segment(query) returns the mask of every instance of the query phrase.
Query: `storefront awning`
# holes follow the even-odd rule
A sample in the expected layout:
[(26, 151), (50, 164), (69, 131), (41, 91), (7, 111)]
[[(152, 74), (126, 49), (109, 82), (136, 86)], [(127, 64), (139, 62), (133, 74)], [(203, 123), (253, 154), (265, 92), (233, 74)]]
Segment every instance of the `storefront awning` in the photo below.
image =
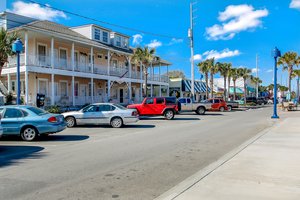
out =
[[(196, 93), (205, 93), (206, 91), (207, 88), (209, 93), (210, 92), (210, 88), (206, 86), (206, 84), (202, 82), (196, 81), (194, 83), (194, 89)], [(191, 80), (182, 80), (182, 91), (185, 92), (191, 92)]]
[[(243, 89), (236, 87), (236, 94), (243, 94)], [(230, 87), (230, 90), (229, 90), (232, 95), (234, 92), (234, 88), (232, 87)]]

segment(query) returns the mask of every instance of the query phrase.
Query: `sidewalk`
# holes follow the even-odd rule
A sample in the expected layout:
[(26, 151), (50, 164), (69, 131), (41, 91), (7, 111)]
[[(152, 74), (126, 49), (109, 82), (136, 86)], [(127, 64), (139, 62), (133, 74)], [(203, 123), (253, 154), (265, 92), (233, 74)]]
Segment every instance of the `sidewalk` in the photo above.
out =
[(159, 197), (155, 200), (169, 200), (173, 199), (178, 200), (250, 200), (300, 200), (300, 118), (288, 118), (261, 133), (257, 136), (244, 144), (233, 152), (226, 155), (221, 159), (186, 180)]

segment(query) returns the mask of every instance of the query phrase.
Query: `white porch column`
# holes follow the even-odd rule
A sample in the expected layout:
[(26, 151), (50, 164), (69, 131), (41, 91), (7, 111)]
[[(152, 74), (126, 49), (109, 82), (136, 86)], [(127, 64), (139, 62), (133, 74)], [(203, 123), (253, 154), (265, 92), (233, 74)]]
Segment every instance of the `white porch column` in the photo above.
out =
[(109, 80), (107, 80), (107, 102), (109, 102), (111, 95), (111, 81)]
[(27, 67), (25, 67), (25, 101), (27, 106), (29, 102), (28, 103), (29, 99), (29, 95), (28, 90), (29, 92), (28, 88), (28, 84), (29, 86), (28, 81), (28, 74)]
[(159, 82), (161, 82), (161, 63), (159, 66)]
[(72, 76), (72, 103), (74, 107), (75, 105), (75, 78), (76, 77)]
[(141, 83), (140, 86), (140, 101), (143, 101), (143, 83)]
[(161, 85), (159, 85), (159, 94), (160, 98), (162, 95), (161, 91), (162, 89)]
[(54, 69), (54, 37), (52, 37), (51, 40), (51, 68)]
[[(25, 63), (25, 68), (27, 68), (28, 64), (28, 33), (29, 32), (25, 31), (25, 45), (24, 43), (25, 49), (25, 59), (24, 57), (25, 61), (24, 59)], [(27, 101), (26, 102), (27, 104)]]
[(170, 82), (169, 77), (169, 73), (168, 64), (167, 67), (167, 77), (168, 81), (167, 92), (167, 96), (169, 96), (169, 80)]
[(127, 59), (128, 59), (129, 75), (129, 78), (132, 78), (132, 67), (129, 55)]
[(52, 72), (51, 77), (51, 104), (52, 106), (55, 105), (55, 94), (54, 79), (54, 75)]
[(93, 104), (94, 102), (94, 80), (95, 79), (91, 78), (91, 100)]
[(75, 69), (75, 45), (73, 41), (72, 45), (71, 54), (71, 59), (72, 71), (76, 70)]
[(151, 84), (150, 87), (150, 96), (153, 97), (153, 84)]
[(152, 80), (154, 81), (154, 75), (155, 77), (154, 71), (154, 67), (152, 63), (151, 62), (152, 74), (152, 78), (153, 76)]
[(108, 57), (107, 61), (108, 59), (107, 63), (108, 61), (107, 66), (107, 74), (110, 75), (110, 62), (111, 56), (110, 55), (110, 51), (108, 51), (107, 57)]
[(129, 82), (128, 85), (128, 94), (129, 92), (128, 97), (129, 95), (128, 103), (131, 103), (132, 101), (131, 102), (132, 98), (132, 89), (131, 82)]
[(91, 59), (90, 57), (91, 61), (90, 65), (91, 63), (91, 73), (94, 73), (94, 62), (93, 57), (94, 53), (94, 49), (95, 48), (91, 47), (90, 53), (91, 55)]
[(8, 86), (8, 92), (12, 92), (12, 88), (11, 79), (11, 75), (9, 74), (7, 74)]
[(140, 79), (143, 80), (143, 67), (141, 62), (140, 65)]

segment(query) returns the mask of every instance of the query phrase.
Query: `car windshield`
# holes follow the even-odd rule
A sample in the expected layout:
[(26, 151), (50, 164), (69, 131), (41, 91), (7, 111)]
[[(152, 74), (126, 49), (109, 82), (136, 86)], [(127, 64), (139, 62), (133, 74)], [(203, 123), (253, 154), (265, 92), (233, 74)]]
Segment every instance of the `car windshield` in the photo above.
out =
[(114, 104), (112, 105), (122, 110), (126, 110), (126, 108), (118, 104)]
[(42, 109), (34, 107), (28, 107), (27, 109), (40, 116), (41, 115), (47, 114), (48, 112)]

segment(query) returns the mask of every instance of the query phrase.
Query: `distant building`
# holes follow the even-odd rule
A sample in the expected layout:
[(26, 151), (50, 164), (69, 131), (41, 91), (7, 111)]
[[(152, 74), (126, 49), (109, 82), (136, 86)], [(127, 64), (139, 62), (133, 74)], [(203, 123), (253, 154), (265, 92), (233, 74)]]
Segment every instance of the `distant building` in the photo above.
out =
[[(170, 78), (170, 84), (169, 82), (170, 92), (170, 96), (183, 97), (191, 97), (191, 80), (179, 78)], [(208, 86), (207, 87), (205, 82), (199, 80), (195, 80), (194, 84), (195, 96), (195, 100), (198, 101), (202, 100), (207, 99), (206, 95), (206, 91), (207, 89), (210, 93), (210, 89)]]

